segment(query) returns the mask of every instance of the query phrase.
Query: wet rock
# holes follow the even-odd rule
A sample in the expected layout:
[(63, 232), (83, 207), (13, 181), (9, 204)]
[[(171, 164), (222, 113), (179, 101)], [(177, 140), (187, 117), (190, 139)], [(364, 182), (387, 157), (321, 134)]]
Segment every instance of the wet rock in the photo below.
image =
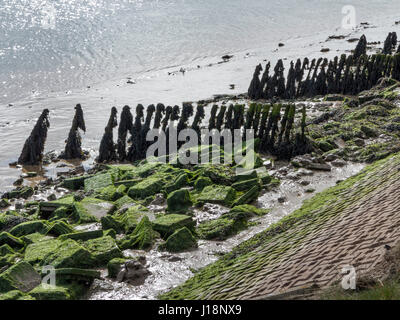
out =
[(14, 181), (13, 185), (16, 186), (20, 186), (23, 182), (23, 178), (21, 178), (17, 179), (16, 181)]
[(181, 189), (176, 191), (175, 191), (168, 195), (167, 202), (167, 211), (169, 212), (182, 213), (186, 213), (189, 207), (192, 206), (193, 202), (191, 200), (190, 194), (188, 190), (186, 189)]
[(303, 181), (300, 181), (300, 184), (304, 186), (306, 186), (310, 185), (310, 181), (305, 180), (301, 180)]
[(8, 207), (9, 205), (10, 207), (10, 204), (8, 200), (6, 199), (1, 199), (0, 202), (0, 208), (3, 209)]
[(356, 138), (355, 140), (354, 138), (354, 143), (358, 146), (360, 147), (365, 146), (365, 142), (364, 140), (360, 138)]
[(50, 194), (47, 198), (48, 201), (53, 201), (57, 199), (56, 195), (53, 193), (54, 194)]
[(338, 159), (333, 161), (332, 160), (331, 164), (336, 167), (344, 167), (346, 164), (347, 163), (343, 160)]
[(307, 169), (321, 171), (331, 171), (331, 166), (328, 164), (314, 163), (312, 162), (307, 165), (306, 166)]
[(177, 230), (171, 235), (166, 239), (165, 243), (163, 243), (160, 247), (160, 249), (164, 249), (170, 252), (179, 252), (194, 248), (197, 248), (197, 241), (189, 229), (185, 227), (182, 228)]
[(330, 162), (331, 162), (337, 159), (338, 158), (337, 156), (333, 154), (330, 154), (325, 157), (325, 161)]
[(145, 280), (150, 273), (150, 272), (145, 266), (146, 262), (142, 259), (136, 259), (132, 260), (126, 261), (122, 269), (118, 274), (116, 280), (119, 282), (127, 282), (130, 284), (134, 285), (138, 285), (143, 284)]
[(41, 283), (41, 277), (30, 264), (24, 261), (21, 261), (11, 267), (4, 272), (0, 274), (0, 292), (3, 293), (13, 290), (18, 290), (24, 292), (28, 292), (30, 291)]

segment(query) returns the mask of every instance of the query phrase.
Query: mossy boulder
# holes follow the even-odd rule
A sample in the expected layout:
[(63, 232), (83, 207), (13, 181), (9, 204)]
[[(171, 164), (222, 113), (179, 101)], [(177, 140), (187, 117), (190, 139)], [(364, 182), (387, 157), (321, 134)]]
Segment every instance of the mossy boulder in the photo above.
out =
[(237, 183), (250, 180), (256, 179), (258, 178), (258, 174), (256, 170), (251, 170), (251, 171), (239, 174), (234, 176), (233, 182), (236, 183)]
[(163, 186), (164, 183), (162, 179), (158, 177), (149, 177), (128, 189), (128, 195), (133, 199), (144, 199), (149, 196), (154, 195), (158, 193), (162, 190)]
[(111, 260), (110, 260), (107, 265), (108, 273), (108, 277), (112, 278), (116, 278), (118, 274), (121, 270), (128, 259), (124, 258), (115, 258)]
[(108, 236), (104, 236), (104, 237), (93, 239), (86, 241), (83, 245), (90, 251), (94, 258), (98, 266), (104, 265), (108, 263), (111, 259), (116, 258), (120, 258), (123, 256), (115, 241), (112, 237)]
[(79, 190), (79, 189), (84, 187), (84, 183), (85, 179), (89, 178), (91, 176), (77, 176), (79, 177), (66, 178), (63, 182), (63, 187), (64, 187), (70, 190)]
[(111, 185), (97, 191), (96, 194), (97, 198), (109, 201), (115, 201), (123, 197), (127, 189), (127, 187), (123, 185), (119, 185), (118, 187)]
[(93, 191), (99, 189), (101, 189), (113, 184), (113, 180), (112, 175), (110, 172), (104, 172), (106, 173), (101, 173), (91, 177), (87, 179), (85, 179), (84, 184), (84, 189), (86, 192)]
[(146, 216), (150, 218), (151, 214), (147, 208), (141, 205), (133, 205), (126, 210), (122, 210), (122, 212), (118, 212), (110, 219), (108, 216), (107, 219), (102, 219), (103, 230), (105, 227), (113, 229), (117, 232), (131, 233), (136, 227), (144, 216)]
[(259, 209), (252, 205), (245, 204), (243, 205), (239, 205), (232, 208), (229, 212), (229, 213), (224, 214), (223, 217), (230, 218), (236, 220), (244, 219), (248, 219), (254, 216), (263, 216), (269, 213), (271, 209)]
[(181, 190), (172, 191), (167, 198), (167, 211), (170, 212), (181, 213), (185, 213), (190, 206), (192, 206), (193, 203), (191, 199), (189, 191), (186, 189), (179, 189)]
[(111, 215), (107, 215), (107, 216), (101, 218), (101, 223), (103, 231), (104, 230), (113, 230), (117, 233), (121, 233), (124, 232), (124, 228), (123, 224), (112, 216)]
[(194, 188), (198, 191), (201, 191), (206, 187), (213, 184), (212, 180), (208, 177), (198, 177), (194, 184)]
[(70, 267), (81, 268), (90, 267), (94, 265), (94, 259), (89, 251), (72, 239), (68, 239), (64, 241), (55, 239), (53, 240), (42, 241), (28, 245), (25, 252), (25, 260), (33, 264), (46, 265), (51, 265), (55, 268), (66, 268)]
[(260, 186), (259, 179), (258, 178), (247, 180), (246, 180), (234, 183), (231, 187), (238, 191), (245, 191), (250, 189), (254, 186)]
[(66, 287), (58, 286), (53, 286), (46, 284), (40, 284), (40, 285), (31, 291), (30, 290), (29, 295), (33, 297), (37, 300), (67, 300), (71, 299), (71, 295), (69, 291)]
[(36, 220), (34, 221), (30, 221), (19, 224), (11, 229), (9, 233), (16, 237), (19, 237), (38, 232), (39, 233), (45, 233), (49, 230), (49, 226), (46, 220)]
[(73, 233), (74, 231), (74, 230), (70, 225), (63, 221), (55, 221), (50, 228), (47, 233), (49, 235), (59, 236), (64, 234)]
[(21, 237), (21, 240), (23, 240), (25, 244), (29, 245), (30, 244), (37, 242), (54, 239), (53, 237), (49, 235), (45, 235), (40, 233), (34, 233)]
[(248, 204), (254, 202), (258, 198), (260, 190), (260, 186), (258, 185), (256, 185), (246, 192), (233, 202), (232, 206), (235, 206), (244, 204)]
[(100, 219), (108, 214), (111, 214), (115, 209), (115, 205), (112, 203), (107, 201), (89, 197), (85, 197), (81, 202), (75, 203), (75, 207), (76, 219), (78, 223), (85, 223), (96, 222)]
[(24, 246), (24, 242), (20, 239), (19, 238), (14, 236), (7, 232), (1, 232), (0, 235), (0, 246), (4, 245), (6, 244), (12, 248), (20, 248)]
[(135, 202), (135, 201), (127, 195), (124, 195), (124, 196), (115, 201), (114, 203), (117, 209), (122, 209), (120, 208), (128, 207), (136, 203)]
[(0, 294), (0, 301), (3, 300), (13, 300), (11, 301), (20, 300), (35, 300), (34, 298), (27, 294), (19, 290), (12, 290), (8, 292), (3, 294)]
[(153, 244), (155, 239), (159, 236), (153, 229), (152, 224), (147, 216), (144, 216), (139, 223), (132, 233), (126, 236), (126, 237), (119, 241), (118, 245), (122, 250), (129, 249), (138, 249), (143, 250), (151, 248)]
[(15, 254), (15, 252), (8, 244), (4, 244), (0, 246), (0, 256), (4, 256), (10, 254)]
[(237, 220), (224, 217), (221, 217), (217, 219), (204, 222), (198, 225), (196, 232), (200, 239), (211, 240), (224, 240), (242, 230), (246, 227), (246, 222), (243, 220)]
[(27, 292), (31, 290), (37, 286), (41, 283), (41, 277), (30, 264), (24, 261), (21, 261), (12, 266), (2, 273), (0, 275), (0, 292), (3, 293), (13, 290), (19, 290), (23, 292)]
[(176, 179), (165, 187), (165, 190), (168, 194), (174, 191), (182, 188), (188, 185), (189, 183), (189, 178), (187, 174), (188, 173), (182, 172), (184, 173), (179, 174)]
[(153, 229), (160, 233), (163, 237), (167, 237), (173, 233), (177, 230), (183, 227), (186, 227), (190, 229), (193, 229), (195, 225), (195, 221), (190, 216), (178, 214), (168, 214), (157, 218), (153, 223)]
[(165, 243), (161, 246), (160, 245), (160, 249), (164, 249), (170, 252), (179, 252), (193, 248), (197, 248), (197, 241), (189, 229), (185, 227), (182, 228), (177, 230), (166, 239)]
[(28, 199), (30, 197), (34, 194), (34, 191), (32, 187), (22, 187), (11, 191), (5, 194), (5, 197), (9, 199), (13, 199), (18, 198)]
[(90, 231), (83, 231), (70, 233), (61, 235), (59, 238), (59, 240), (64, 240), (71, 239), (77, 241), (85, 241), (98, 238), (103, 237), (103, 230), (92, 230)]
[(206, 187), (205, 187), (199, 196), (197, 200), (201, 202), (205, 202), (219, 204), (227, 206), (230, 206), (235, 199), (236, 197), (236, 191), (232, 188), (228, 186), (216, 185), (211, 185)]

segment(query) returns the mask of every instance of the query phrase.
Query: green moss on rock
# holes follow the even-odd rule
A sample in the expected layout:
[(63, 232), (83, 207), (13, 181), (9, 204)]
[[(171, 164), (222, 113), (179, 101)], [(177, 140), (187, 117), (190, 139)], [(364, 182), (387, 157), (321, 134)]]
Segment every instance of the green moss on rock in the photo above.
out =
[(33, 297), (38, 300), (67, 300), (71, 299), (70, 291), (66, 288), (61, 286), (53, 286), (46, 284), (42, 284), (29, 292), (29, 295)]
[(21, 261), (12, 266), (2, 273), (0, 275), (0, 292), (3, 293), (13, 290), (19, 290), (23, 292), (27, 292), (31, 290), (37, 286), (41, 283), (41, 277), (30, 264), (24, 261)]
[(179, 189), (181, 190), (173, 191), (167, 198), (167, 211), (169, 212), (182, 213), (186, 213), (187, 209), (193, 204), (190, 195), (189, 191), (186, 189)]
[(190, 216), (178, 214), (168, 214), (157, 218), (153, 223), (153, 228), (160, 233), (163, 237), (167, 237), (173, 233), (177, 230), (183, 227), (186, 227), (190, 229), (193, 229), (195, 225), (195, 221)]
[(180, 252), (189, 249), (198, 247), (197, 246), (197, 241), (189, 229), (185, 227), (182, 228), (177, 230), (166, 239), (165, 243), (161, 246), (160, 245), (160, 249), (164, 249), (170, 252)]
[(115, 241), (112, 237), (108, 236), (104, 236), (104, 237), (93, 239), (86, 241), (83, 245), (90, 251), (94, 258), (97, 266), (106, 265), (112, 258), (120, 258), (123, 256)]
[(144, 216), (133, 232), (125, 237), (125, 238), (119, 241), (118, 245), (122, 250), (129, 249), (138, 249), (143, 250), (151, 248), (154, 242), (158, 235), (152, 228), (152, 224), (147, 216)]
[(17, 237), (14, 236), (7, 232), (1, 232), (0, 235), (0, 246), (7, 244), (8, 245), (13, 248), (20, 248), (24, 246), (24, 244), (22, 240)]
[(9, 233), (16, 237), (19, 237), (34, 233), (36, 232), (45, 234), (49, 230), (49, 226), (46, 220), (36, 220), (34, 221), (30, 221), (21, 223), (14, 227), (9, 231)]
[(236, 192), (233, 188), (226, 186), (216, 185), (213, 185), (205, 187), (197, 199), (198, 201), (219, 204), (229, 206), (230, 206), (235, 199), (236, 197)]

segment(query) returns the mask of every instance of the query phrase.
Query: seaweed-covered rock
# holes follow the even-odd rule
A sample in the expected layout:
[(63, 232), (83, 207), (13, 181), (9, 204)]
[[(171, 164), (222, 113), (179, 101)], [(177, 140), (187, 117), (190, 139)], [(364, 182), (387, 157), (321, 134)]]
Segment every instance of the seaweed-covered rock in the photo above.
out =
[(4, 293), (13, 290), (19, 290), (23, 292), (27, 292), (31, 290), (37, 286), (41, 283), (41, 277), (30, 264), (24, 261), (21, 261), (7, 269), (7, 270), (0, 274), (0, 292)]
[(257, 199), (260, 191), (260, 187), (261, 186), (258, 185), (254, 186), (233, 202), (233, 206), (235, 206), (243, 204), (247, 204), (251, 203)]
[(38, 300), (67, 300), (71, 299), (71, 296), (69, 291), (66, 287), (58, 286), (53, 286), (45, 284), (40, 284), (40, 285), (28, 293), (28, 294)]
[(124, 196), (115, 201), (114, 203), (117, 209), (120, 209), (126, 206), (132, 206), (130, 205), (135, 204), (135, 201), (127, 195), (124, 195)]
[(246, 223), (242, 220), (237, 220), (221, 217), (217, 219), (204, 222), (198, 225), (196, 229), (196, 233), (197, 233), (200, 239), (213, 240), (225, 240), (230, 236), (245, 228)]
[(165, 191), (168, 193), (170, 193), (174, 191), (184, 187), (188, 185), (189, 183), (189, 178), (186, 172), (181, 174), (179, 174), (177, 178), (170, 184), (169, 184), (165, 187)]
[(77, 219), (78, 219), (80, 223), (85, 223), (94, 222), (100, 219), (108, 214), (112, 213), (115, 209), (115, 205), (112, 203), (107, 201), (94, 198), (86, 197), (81, 202), (75, 203), (75, 207), (77, 215), (78, 215)]
[(72, 233), (64, 234), (59, 237), (59, 240), (64, 240), (71, 239), (76, 241), (80, 240), (81, 241), (86, 241), (92, 239), (100, 238), (103, 237), (103, 230), (92, 230), (88, 231), (74, 232)]
[(91, 176), (80, 176), (76, 177), (73, 177), (64, 179), (63, 183), (63, 187), (64, 187), (71, 190), (78, 190), (83, 187), (84, 187), (84, 183), (85, 179), (89, 178)]
[(153, 177), (149, 177), (144, 180), (133, 186), (128, 190), (128, 194), (131, 198), (136, 199), (142, 199), (160, 192), (163, 187), (163, 181), (161, 178)]
[(261, 209), (257, 208), (254, 206), (246, 204), (242, 205), (239, 205), (234, 207), (227, 213), (222, 216), (224, 217), (235, 220), (248, 219), (254, 216), (262, 216), (268, 214), (270, 211), (270, 209)]
[(124, 194), (126, 190), (127, 189), (125, 185), (119, 185), (118, 187), (111, 185), (96, 191), (96, 196), (97, 198), (109, 201), (115, 201), (124, 196)]
[(9, 233), (16, 237), (19, 237), (34, 233), (36, 232), (41, 233), (45, 233), (49, 230), (49, 226), (47, 222), (43, 220), (36, 220), (34, 221), (30, 221), (19, 224), (11, 229)]
[(28, 245), (25, 252), (25, 260), (31, 263), (35, 264), (37, 263), (41, 265), (51, 265), (56, 268), (65, 268), (70, 267), (83, 268), (92, 266), (94, 263), (94, 259), (90, 252), (75, 241), (71, 239), (68, 239), (64, 241), (54, 239), (52, 240), (42, 241)]
[(92, 177), (85, 179), (84, 184), (84, 186), (85, 192), (92, 191), (106, 187), (113, 184), (113, 180), (112, 175), (109, 171), (104, 173), (98, 174)]
[(3, 196), (8, 199), (18, 199), (20, 198), (27, 199), (33, 195), (34, 193), (34, 191), (32, 187), (25, 186), (27, 187), (20, 187), (4, 194)]
[(65, 234), (72, 233), (74, 232), (74, 230), (70, 225), (63, 221), (55, 221), (48, 231), (47, 234), (58, 236)]
[(132, 233), (128, 235), (123, 239), (119, 242), (119, 246), (122, 250), (129, 249), (140, 249), (142, 250), (150, 248), (152, 246), (155, 239), (159, 235), (152, 229), (152, 224), (147, 216), (144, 216), (140, 222), (136, 227)]
[(190, 229), (193, 229), (195, 225), (195, 221), (190, 216), (178, 214), (168, 214), (160, 217), (153, 221), (153, 226), (154, 230), (158, 231), (164, 238), (170, 235), (175, 231), (183, 227), (186, 227)]
[(8, 245), (13, 248), (20, 248), (24, 246), (24, 244), (22, 240), (18, 238), (7, 232), (1, 232), (0, 235), (0, 246), (7, 244)]
[(111, 259), (116, 258), (120, 258), (123, 256), (115, 241), (112, 237), (108, 236), (103, 237), (89, 240), (84, 243), (84, 245), (92, 254), (95, 260), (97, 265), (104, 265), (108, 263)]
[(167, 198), (167, 211), (171, 212), (180, 213), (185, 213), (187, 210), (192, 204), (189, 191), (186, 189), (181, 189), (171, 193)]
[(198, 177), (194, 184), (194, 188), (198, 191), (202, 191), (205, 187), (213, 184), (210, 178), (206, 177)]
[(34, 298), (27, 294), (19, 290), (12, 290), (8, 292), (3, 294), (0, 294), (0, 301), (3, 300), (8, 300), (12, 301), (21, 300), (34, 300)]
[(235, 199), (236, 197), (236, 191), (232, 188), (227, 186), (215, 185), (211, 185), (204, 188), (197, 200), (203, 202), (205, 202), (219, 204), (223, 205), (230, 206)]
[(255, 179), (253, 179), (237, 182), (232, 185), (232, 189), (233, 188), (238, 191), (243, 191), (251, 189), (254, 186), (260, 186), (258, 177), (257, 179), (256, 177)]
[(128, 259), (126, 258), (113, 258), (108, 262), (107, 267), (108, 273), (108, 277), (112, 278), (116, 278), (119, 273), (123, 268), (125, 263)]
[(170, 252), (180, 252), (189, 249), (198, 247), (197, 246), (197, 241), (189, 229), (185, 227), (182, 228), (177, 230), (167, 238), (165, 242), (160, 248), (166, 250)]

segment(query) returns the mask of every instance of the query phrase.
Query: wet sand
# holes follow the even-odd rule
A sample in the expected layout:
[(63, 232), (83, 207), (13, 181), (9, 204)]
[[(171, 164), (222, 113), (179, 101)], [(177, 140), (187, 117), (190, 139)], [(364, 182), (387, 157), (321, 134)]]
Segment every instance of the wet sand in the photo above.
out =
[[(208, 58), (182, 66), (176, 66), (156, 71), (151, 71), (137, 75), (130, 75), (125, 78), (91, 85), (86, 89), (44, 94), (35, 91), (30, 97), (20, 101), (11, 101), (0, 106), (0, 135), (2, 139), (0, 146), (0, 191), (12, 190), (12, 183), (22, 174), (22, 168), (11, 168), (7, 165), (17, 159), (24, 143), (43, 108), (50, 108), (50, 126), (45, 151), (63, 150), (72, 120), (75, 104), (82, 103), (88, 132), (83, 135), (83, 147), (90, 150), (93, 157), (98, 147), (112, 106), (116, 106), (120, 112), (126, 103), (133, 108), (139, 103), (146, 105), (161, 102), (167, 105), (180, 104), (184, 101), (195, 101), (212, 98), (213, 95), (224, 94), (236, 95), (246, 92), (255, 66), (268, 60), (272, 65), (280, 58), (285, 58), (286, 68), (290, 60), (306, 57), (325, 57), (330, 58), (353, 49), (356, 44), (347, 40), (358, 37), (365, 33), (369, 42), (383, 42), (388, 32), (399, 31), (400, 25), (396, 25), (394, 20), (386, 23), (379, 26), (367, 25), (359, 26), (356, 31), (334, 30), (330, 33), (320, 34), (316, 37), (307, 37), (287, 40), (282, 47), (278, 47), (278, 43), (266, 43), (260, 48), (247, 51), (230, 53), (233, 57), (225, 63), (221, 57)], [(328, 40), (333, 35), (346, 38)], [(330, 52), (322, 53), (321, 48), (329, 48)], [(185, 73), (179, 72), (183, 68)], [(233, 83), (234, 89), (230, 88)]]

